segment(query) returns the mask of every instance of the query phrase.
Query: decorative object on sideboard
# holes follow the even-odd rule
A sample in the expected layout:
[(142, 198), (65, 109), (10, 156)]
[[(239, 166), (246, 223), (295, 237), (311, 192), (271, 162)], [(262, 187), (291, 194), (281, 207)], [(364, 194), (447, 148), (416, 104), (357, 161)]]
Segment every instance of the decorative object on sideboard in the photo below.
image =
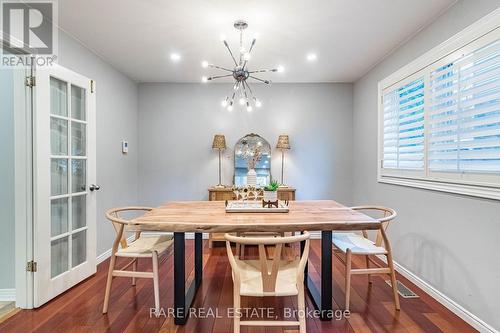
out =
[(262, 198), (263, 196), (263, 190), (254, 186), (247, 185), (242, 187), (232, 186), (232, 190), (235, 195), (235, 200), (240, 201), (251, 201), (249, 200), (255, 201)]
[(263, 202), (255, 201), (231, 201), (225, 200), (225, 209), (227, 213), (289, 213), (289, 202), (280, 200), (272, 203), (268, 205)]
[(264, 188), (263, 201), (266, 202), (277, 202), (278, 198), (277, 191), (279, 187), (279, 185), (277, 181), (272, 181), (270, 184), (265, 187)]
[(267, 201), (263, 200), (262, 203), (262, 207), (265, 208), (271, 208), (276, 207), (277, 209), (279, 205), (279, 201), (278, 200), (272, 201)]
[(251, 79), (264, 83), (268, 85), (271, 81), (257, 77), (258, 74), (270, 72), (283, 72), (284, 66), (278, 66), (277, 68), (271, 69), (249, 70), (247, 64), (250, 59), (250, 54), (256, 42), (255, 35), (248, 49), (243, 46), (243, 30), (248, 27), (247, 21), (239, 20), (234, 23), (234, 28), (239, 29), (240, 37), (239, 49), (235, 56), (232, 51), (227, 42), (225, 36), (221, 36), (221, 40), (228, 51), (234, 63), (234, 68), (227, 68), (211, 64), (207, 61), (202, 62), (202, 68), (212, 68), (226, 72), (226, 74), (212, 76), (208, 77), (204, 76), (201, 82), (206, 82), (221, 78), (233, 77), (235, 83), (231, 92), (222, 102), (222, 106), (227, 108), (231, 112), (236, 98), (241, 106), (246, 105), (247, 112), (251, 112), (253, 108), (252, 104), (259, 108), (263, 103), (255, 97), (252, 90), (246, 80)]
[[(208, 200), (213, 201), (232, 201), (236, 199), (235, 187), (226, 187), (222, 188), (214, 187), (210, 187), (208, 190)], [(285, 202), (294, 201), (296, 196), (296, 189), (292, 187), (288, 186), (289, 187), (279, 187), (277, 191), (278, 197), (280, 203)], [(214, 242), (225, 242), (224, 233), (209, 233), (209, 247), (212, 248)], [(262, 199), (262, 194), (257, 200), (252, 202), (258, 205), (262, 206), (261, 202), (258, 201)], [(269, 210), (274, 210), (272, 209), (266, 208)]]
[(221, 134), (216, 134), (213, 139), (212, 148), (213, 149), (217, 149), (218, 151), (218, 163), (219, 161), (218, 168), (218, 183), (217, 187), (224, 187), (224, 185), (222, 185), (221, 178), (221, 151), (226, 149), (226, 145), (225, 136)]
[(247, 163), (248, 167), (247, 178), (247, 185), (255, 187), (257, 184), (257, 174), (255, 168), (260, 161), (262, 157), (262, 145), (260, 141), (258, 141), (257, 144), (248, 146), (248, 149), (243, 152), (243, 156), (245, 156)]
[(247, 176), (247, 185), (252, 186), (256, 186), (257, 182), (257, 176), (256, 172), (254, 168), (250, 168), (248, 171)]
[(281, 172), (281, 181), (280, 186), (283, 187), (287, 187), (284, 183), (284, 176), (283, 178), (284, 172), (284, 151), (290, 149), (289, 138), (289, 136), (285, 134), (281, 135), (279, 135), (278, 141), (276, 147), (276, 148), (281, 150), (282, 155)]

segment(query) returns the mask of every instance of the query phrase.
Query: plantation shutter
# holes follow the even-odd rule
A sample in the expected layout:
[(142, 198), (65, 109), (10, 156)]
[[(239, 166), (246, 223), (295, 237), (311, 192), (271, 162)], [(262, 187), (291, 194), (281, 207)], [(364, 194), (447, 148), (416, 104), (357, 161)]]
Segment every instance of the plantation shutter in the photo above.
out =
[(430, 103), (426, 107), (428, 111), (428, 156), (429, 170), (434, 171), (459, 172), (500, 172), (500, 39), (462, 56), (453, 62), (431, 69), (428, 94)]
[(424, 78), (419, 78), (410, 82), (388, 91), (383, 94), (383, 168), (391, 169), (407, 169), (422, 170), (424, 166)]

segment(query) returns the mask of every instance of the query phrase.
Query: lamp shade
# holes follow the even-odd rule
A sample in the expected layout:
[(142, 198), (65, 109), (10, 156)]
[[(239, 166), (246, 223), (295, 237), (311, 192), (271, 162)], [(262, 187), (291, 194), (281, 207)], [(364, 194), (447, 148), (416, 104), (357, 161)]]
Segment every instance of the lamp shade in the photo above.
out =
[(215, 134), (214, 137), (212, 147), (214, 149), (226, 149), (226, 145), (225, 136), (221, 134)]
[(287, 135), (279, 135), (278, 141), (276, 147), (276, 148), (281, 149), (290, 149), (289, 138), (289, 136)]

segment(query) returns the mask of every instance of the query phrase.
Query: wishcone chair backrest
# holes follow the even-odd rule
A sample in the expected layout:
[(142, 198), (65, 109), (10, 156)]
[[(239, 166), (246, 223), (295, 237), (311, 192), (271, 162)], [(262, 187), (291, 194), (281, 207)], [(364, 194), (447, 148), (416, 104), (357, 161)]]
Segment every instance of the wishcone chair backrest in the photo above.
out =
[(152, 210), (153, 208), (149, 207), (131, 206), (129, 207), (120, 207), (111, 209), (106, 212), (106, 217), (111, 221), (114, 228), (116, 232), (119, 237), (120, 244), (122, 248), (126, 248), (128, 246), (127, 243), (125, 233), (123, 232), (126, 225), (130, 224), (130, 220), (128, 220), (122, 217), (123, 214), (135, 212), (147, 212)]
[[(359, 211), (371, 216), (381, 222), (384, 231), (388, 229), (389, 224), (397, 215), (396, 211), (391, 208), (380, 206), (370, 206), (361, 206), (349, 207), (353, 210)], [(383, 238), (381, 232), (377, 231), (376, 239), (374, 245), (381, 246), (383, 242)], [(365, 236), (366, 238), (366, 232), (364, 232)], [(376, 214), (378, 216), (373, 216)], [(385, 243), (384, 246), (385, 248)]]
[[(298, 265), (297, 278), (297, 283), (303, 283), (305, 266), (307, 262), (309, 253), (309, 241), (310, 235), (307, 231), (302, 234), (295, 236), (288, 236), (284, 237), (280, 236), (258, 237), (241, 237), (228, 234), (225, 234), (226, 244), (229, 259), (233, 272), (236, 281), (240, 281), (240, 274), (239, 267), (237, 263), (238, 258), (233, 255), (231, 246), (231, 242), (237, 245), (258, 245), (259, 258), (263, 290), (265, 292), (274, 292), (276, 288), (276, 281), (280, 265), (284, 261), (280, 258), (283, 245), (305, 241), (305, 246)], [(268, 261), (265, 246), (274, 245), (275, 249), (272, 259)]]

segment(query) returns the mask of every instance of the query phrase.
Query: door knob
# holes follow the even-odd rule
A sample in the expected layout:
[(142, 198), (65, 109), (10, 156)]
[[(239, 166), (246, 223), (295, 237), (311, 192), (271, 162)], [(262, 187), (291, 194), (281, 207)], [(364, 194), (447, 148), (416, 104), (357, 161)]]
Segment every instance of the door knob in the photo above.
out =
[(96, 190), (97, 192), (100, 188), (100, 186), (98, 185), (92, 184), (89, 186), (89, 190), (92, 191)]

